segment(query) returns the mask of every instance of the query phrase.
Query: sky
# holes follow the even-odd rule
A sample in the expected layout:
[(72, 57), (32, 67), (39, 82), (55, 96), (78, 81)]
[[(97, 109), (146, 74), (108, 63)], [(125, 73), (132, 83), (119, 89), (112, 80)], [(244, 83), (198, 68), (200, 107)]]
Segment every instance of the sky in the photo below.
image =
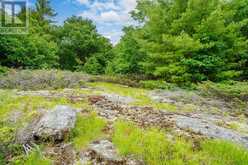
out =
[[(135, 24), (131, 17), (129, 13), (135, 8), (136, 4), (136, 0), (50, 0), (52, 6), (58, 14), (55, 19), (58, 24), (62, 24), (65, 19), (73, 15), (80, 16), (93, 20), (96, 26), (99, 33), (110, 39), (113, 44), (117, 44), (123, 34), (122, 31), (122, 27), (130, 25)], [(30, 0), (32, 6), (36, 0)]]

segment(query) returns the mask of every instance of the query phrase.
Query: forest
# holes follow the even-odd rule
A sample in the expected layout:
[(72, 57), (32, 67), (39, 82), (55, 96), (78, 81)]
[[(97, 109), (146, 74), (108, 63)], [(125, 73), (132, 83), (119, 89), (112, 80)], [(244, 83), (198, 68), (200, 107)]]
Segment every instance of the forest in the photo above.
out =
[(95, 75), (99, 74), (122, 75), (143, 75), (146, 79), (165, 80), (168, 82), (182, 84), (186, 83), (206, 81), (208, 80), (216, 82), (227, 80), (247, 80), (248, 54), (248, 2), (245, 0), (233, 0), (229, 1), (211, 0), (181, 0), (169, 1), (159, 0), (153, 1), (145, 0), (139, 1), (135, 11), (132, 12), (132, 17), (138, 22), (137, 26), (124, 27), (125, 34), (117, 45), (113, 46), (109, 40), (98, 34), (96, 27), (92, 21), (81, 17), (73, 16), (65, 21), (63, 25), (59, 26), (54, 23), (53, 18), (56, 14), (47, 0), (38, 0), (34, 8), (30, 8), (30, 26), (28, 35), (1, 35), (0, 50), (1, 54), (0, 61), (0, 65), (3, 67), (27, 69), (58, 69), (76, 71), (80, 71)]

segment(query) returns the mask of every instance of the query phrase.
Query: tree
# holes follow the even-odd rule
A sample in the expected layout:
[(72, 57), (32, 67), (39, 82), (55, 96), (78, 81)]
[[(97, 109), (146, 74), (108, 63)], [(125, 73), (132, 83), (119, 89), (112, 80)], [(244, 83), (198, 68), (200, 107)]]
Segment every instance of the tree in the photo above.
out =
[(117, 44), (113, 50), (114, 56), (113, 60), (109, 63), (107, 68), (106, 71), (108, 74), (139, 74), (143, 72), (143, 70), (140, 64), (141, 62), (145, 60), (145, 53), (140, 51), (140, 47), (135, 39), (135, 33), (139, 30), (136, 30), (132, 27), (128, 27), (124, 29), (125, 35), (121, 40), (119, 44)]
[[(36, 16), (37, 16), (35, 12), (31, 12), (30, 17), (29, 34), (23, 35), (0, 35), (0, 64), (8, 67), (19, 68), (41, 69), (42, 68), (51, 68), (58, 67), (58, 57), (57, 53), (58, 49), (57, 45), (52, 39), (52, 35), (47, 32), (50, 27), (50, 25), (47, 21), (46, 26), (41, 26), (38, 21)], [(23, 10), (20, 14), (21, 18), (24, 12)]]
[[(160, 79), (162, 78), (168, 81), (177, 83), (194, 82), (206, 80), (219, 81), (229, 79), (237, 79), (247, 74), (247, 47), (248, 47), (247, 40), (247, 1), (243, 0), (233, 0), (229, 1), (213, 0), (179, 0), (169, 1), (159, 0), (155, 1), (145, 0), (140, 0), (135, 11), (133, 13), (133, 18), (140, 22), (143, 26), (138, 28), (139, 30), (132, 37), (137, 43), (139, 51), (147, 53), (146, 59), (140, 61), (146, 74)], [(119, 45), (124, 45), (123, 39)]]
[[(97, 33), (95, 25), (93, 25), (92, 21), (85, 19), (81, 17), (72, 16), (66, 20), (63, 27), (58, 30), (57, 39), (58, 44), (60, 48), (59, 54), (60, 56), (60, 64), (62, 69), (77, 70), (84, 70), (85, 63), (87, 63), (87, 68), (89, 68), (89, 64), (95, 65), (96, 62), (99, 63), (95, 66), (100, 66), (103, 68), (98, 73), (103, 72), (106, 64), (105, 63), (108, 58), (110, 51), (112, 47), (109, 41)], [(86, 69), (87, 70), (89, 73), (89, 69)]]
[(35, 4), (35, 12), (38, 22), (42, 24), (45, 23), (49, 23), (51, 22), (51, 18), (55, 16), (56, 16), (56, 14), (52, 7), (51, 8), (50, 1), (48, 0), (37, 0)]

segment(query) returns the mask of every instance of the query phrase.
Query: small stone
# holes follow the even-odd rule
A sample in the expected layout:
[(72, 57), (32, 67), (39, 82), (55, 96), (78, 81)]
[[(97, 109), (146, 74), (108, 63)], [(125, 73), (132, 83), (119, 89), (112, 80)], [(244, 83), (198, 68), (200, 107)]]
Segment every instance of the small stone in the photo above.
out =
[(116, 151), (114, 146), (110, 141), (106, 140), (99, 140), (101, 141), (97, 141), (89, 145), (89, 150), (93, 151), (97, 156), (100, 159), (111, 164), (112, 163), (119, 163), (123, 161), (121, 157), (119, 155), (118, 157), (117, 151)]

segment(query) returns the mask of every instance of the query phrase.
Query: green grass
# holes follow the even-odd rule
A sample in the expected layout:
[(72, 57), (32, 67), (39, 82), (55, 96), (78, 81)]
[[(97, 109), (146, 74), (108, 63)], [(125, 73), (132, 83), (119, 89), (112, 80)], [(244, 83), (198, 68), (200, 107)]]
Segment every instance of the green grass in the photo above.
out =
[(166, 137), (164, 132), (156, 129), (152, 129), (144, 130), (139, 128), (132, 123), (120, 121), (115, 124), (115, 129), (113, 137), (113, 142), (117, 147), (120, 153), (121, 154), (126, 156), (128, 155), (132, 155), (139, 159), (144, 160), (146, 164), (153, 165), (197, 165), (201, 164), (206, 165), (244, 165), (248, 164), (248, 151), (238, 145), (223, 141), (211, 140), (203, 141), (201, 145), (201, 149), (193, 148), (193, 145), (191, 141), (187, 141), (182, 138), (178, 138), (170, 140)]
[(113, 141), (116, 146), (121, 154), (126, 156), (129, 155), (134, 155), (136, 158), (144, 160), (146, 164), (153, 165), (162, 165), (173, 164), (177, 165), (184, 164), (185, 161), (191, 164), (196, 164), (198, 160), (195, 160), (192, 148), (192, 144), (187, 143), (182, 139), (176, 140), (174, 144), (166, 138), (165, 133), (156, 129), (143, 130), (139, 128), (131, 123), (127, 123), (122, 121), (115, 124), (115, 131), (113, 137)]
[(204, 155), (207, 155), (209, 163), (214, 164), (212, 165), (217, 165), (221, 164), (226, 165), (247, 165), (248, 163), (248, 151), (244, 148), (236, 144), (231, 144), (233, 143), (218, 140), (214, 140), (210, 141), (210, 140), (202, 143), (202, 152), (206, 154)]
[(163, 110), (174, 111), (177, 109), (175, 105), (171, 104), (163, 103), (157, 103), (151, 100), (148, 96), (148, 94), (149, 90), (144, 89), (140, 88), (134, 88), (116, 84), (101, 82), (96, 82), (92, 83), (88, 83), (88, 85), (94, 87), (98, 87), (103, 88), (106, 92), (111, 93), (115, 93), (122, 96), (126, 96), (134, 98), (136, 101), (132, 103), (130, 103), (130, 105), (137, 106), (150, 106), (154, 108), (155, 109)]
[(29, 118), (29, 116), (33, 116), (39, 109), (46, 109), (48, 110), (53, 108), (57, 105), (68, 105), (74, 108), (85, 108), (85, 107), (89, 109), (90, 107), (87, 100), (83, 100), (79, 102), (71, 102), (69, 99), (65, 98), (47, 98), (40, 96), (17, 96), (14, 91), (6, 90), (0, 90), (0, 119), (4, 119), (5, 118), (13, 111), (20, 111), (25, 112), (25, 118)]
[[(5, 145), (5, 149), (1, 152), (3, 156), (11, 154), (13, 161), (21, 161), (23, 157), (23, 153), (21, 152), (16, 153), (11, 150), (15, 149), (11, 146), (15, 140), (16, 130), (17, 130), (34, 119), (39, 114), (39, 110), (42, 109), (48, 110), (52, 109), (57, 105), (68, 105), (74, 108), (81, 108), (89, 110), (89, 111), (93, 109), (85, 99), (79, 102), (72, 102), (66, 98), (46, 98), (39, 96), (16, 96), (15, 91), (7, 90), (0, 90), (0, 147)], [(21, 112), (21, 115), (14, 124), (8, 120), (11, 116), (13, 112)], [(97, 129), (93, 129), (94, 132)]]
[(28, 156), (24, 158), (24, 160), (19, 159), (12, 163), (15, 165), (51, 165), (53, 164), (51, 160), (44, 157), (39, 147), (37, 145), (36, 147)]
[(74, 129), (73, 130), (73, 138), (72, 140), (75, 148), (79, 150), (87, 146), (88, 143), (101, 137), (104, 135), (103, 130), (103, 129), (106, 125), (106, 122), (102, 119), (98, 117), (97, 116), (97, 115), (93, 113), (88, 116), (86, 116), (78, 115), (76, 125)]

